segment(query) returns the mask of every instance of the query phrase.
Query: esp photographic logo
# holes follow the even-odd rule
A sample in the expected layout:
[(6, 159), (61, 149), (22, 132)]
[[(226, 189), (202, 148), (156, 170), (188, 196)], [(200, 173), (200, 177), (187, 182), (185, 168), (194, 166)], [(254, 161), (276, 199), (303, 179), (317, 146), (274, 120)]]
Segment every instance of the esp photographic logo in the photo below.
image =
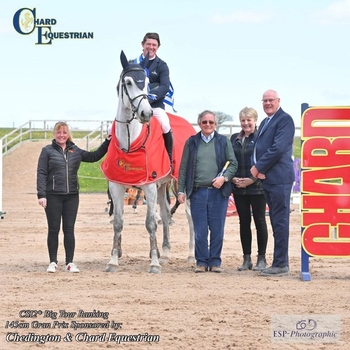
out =
[(271, 334), (273, 342), (323, 342), (321, 343), (338, 342), (340, 339), (340, 315), (321, 315), (313, 314), (311, 315), (274, 315), (271, 319)]
[(19, 34), (24, 35), (28, 35), (32, 34), (37, 29), (37, 42), (34, 44), (41, 45), (51, 45), (55, 39), (93, 39), (95, 33), (91, 32), (84, 32), (62, 31), (53, 31), (52, 28), (57, 25), (57, 20), (54, 18), (38, 18), (36, 14), (36, 8), (31, 9), (27, 8), (20, 8), (14, 15), (13, 20), (13, 24), (14, 28)]

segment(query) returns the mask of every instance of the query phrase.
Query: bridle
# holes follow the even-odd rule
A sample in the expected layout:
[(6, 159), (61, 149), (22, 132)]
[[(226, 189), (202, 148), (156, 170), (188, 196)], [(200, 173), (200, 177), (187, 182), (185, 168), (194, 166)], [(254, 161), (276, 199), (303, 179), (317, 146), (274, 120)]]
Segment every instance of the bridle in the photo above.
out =
[[(124, 152), (129, 153), (135, 152), (142, 148), (146, 142), (149, 136), (150, 132), (150, 127), (147, 123), (147, 134), (145, 138), (140, 147), (131, 151), (130, 150), (130, 132), (129, 127), (131, 122), (135, 119), (137, 114), (138, 116), (138, 111), (141, 103), (143, 99), (147, 99), (147, 94), (143, 93), (138, 95), (133, 98), (130, 97), (125, 81), (125, 75), (130, 72), (135, 71), (139, 71), (146, 72), (142, 67), (129, 67), (122, 72), (120, 77), (120, 81), (118, 87), (121, 83), (121, 98), (124, 102), (123, 95), (124, 92), (128, 99), (131, 106), (132, 114), (131, 118), (124, 121), (115, 119), (116, 122), (126, 124), (128, 140), (128, 149), (122, 149)], [(136, 107), (133, 102), (138, 99), (139, 97), (140, 99), (138, 103)]]
[[(122, 123), (130, 124), (137, 114), (141, 103), (143, 99), (147, 99), (147, 94), (143, 93), (138, 95), (133, 98), (130, 97), (125, 81), (125, 75), (130, 72), (135, 71), (140, 71), (144, 72), (145, 70), (141, 67), (130, 67), (128, 68), (122, 72), (120, 79), (120, 83), (122, 88), (121, 91), (122, 97), (121, 95), (122, 101), (124, 101), (123, 97), (123, 93), (125, 93), (128, 98), (132, 110), (132, 114), (131, 118), (125, 121), (118, 120), (116, 119), (117, 122)], [(133, 102), (138, 99), (139, 97), (140, 99), (138, 103), (136, 107)]]

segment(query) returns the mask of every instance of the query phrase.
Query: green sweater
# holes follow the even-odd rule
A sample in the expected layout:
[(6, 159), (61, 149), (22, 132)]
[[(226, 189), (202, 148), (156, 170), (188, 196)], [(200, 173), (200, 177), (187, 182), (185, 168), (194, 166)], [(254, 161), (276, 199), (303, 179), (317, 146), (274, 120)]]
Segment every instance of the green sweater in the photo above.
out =
[[(208, 144), (201, 139), (198, 145), (197, 155), (195, 167), (194, 187), (201, 187), (212, 186), (212, 181), (222, 169), (218, 169), (216, 159), (214, 137)], [(179, 192), (183, 193), (185, 192), (186, 170), (189, 154), (188, 141), (187, 141), (184, 148), (180, 168), (180, 173), (178, 187)], [(228, 160), (231, 162), (225, 173), (225, 175), (230, 181), (234, 175), (237, 167), (237, 162), (231, 143), (228, 138), (225, 151)]]

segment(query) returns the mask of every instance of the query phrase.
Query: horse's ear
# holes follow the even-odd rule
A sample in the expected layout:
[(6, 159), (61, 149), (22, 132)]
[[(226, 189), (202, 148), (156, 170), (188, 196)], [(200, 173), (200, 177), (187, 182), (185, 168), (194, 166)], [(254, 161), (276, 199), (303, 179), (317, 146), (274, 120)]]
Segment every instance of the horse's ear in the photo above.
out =
[(129, 63), (123, 50), (122, 49), (120, 56), (120, 58), (123, 69), (126, 69), (129, 65)]
[(149, 52), (147, 52), (147, 54), (140, 64), (141, 67), (143, 68), (147, 67), (149, 60)]

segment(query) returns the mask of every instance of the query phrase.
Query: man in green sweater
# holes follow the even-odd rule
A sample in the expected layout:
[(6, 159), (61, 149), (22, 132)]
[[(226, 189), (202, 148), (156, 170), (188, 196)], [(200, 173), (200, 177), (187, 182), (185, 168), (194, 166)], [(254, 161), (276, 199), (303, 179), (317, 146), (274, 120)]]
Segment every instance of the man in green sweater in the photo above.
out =
[[(206, 110), (199, 114), (197, 121), (201, 131), (187, 140), (184, 147), (181, 163), (178, 183), (179, 187), (178, 199), (180, 203), (184, 203), (186, 196), (190, 199), (190, 205), (195, 234), (195, 251), (196, 265), (195, 272), (203, 272), (208, 271), (221, 272), (221, 257), (228, 200), (231, 193), (231, 180), (237, 170), (237, 162), (230, 141), (226, 136), (218, 134), (215, 130), (218, 120), (212, 111)], [(208, 245), (208, 233), (210, 233), (210, 237)]]

